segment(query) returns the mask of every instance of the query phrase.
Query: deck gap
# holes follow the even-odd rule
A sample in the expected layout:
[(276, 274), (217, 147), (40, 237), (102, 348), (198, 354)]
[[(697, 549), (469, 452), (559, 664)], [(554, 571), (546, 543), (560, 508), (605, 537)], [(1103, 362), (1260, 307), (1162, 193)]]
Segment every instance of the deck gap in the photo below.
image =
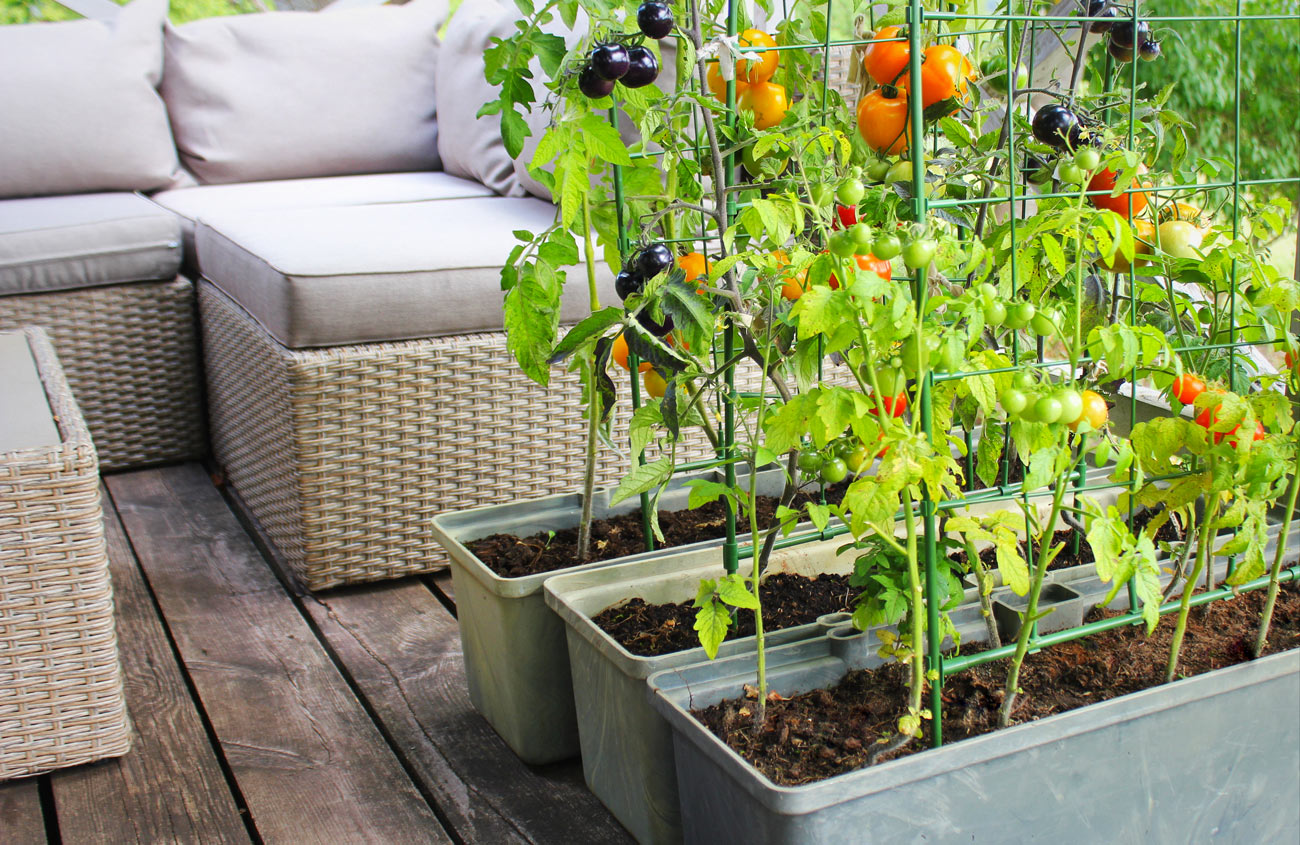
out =
[(441, 588), (437, 583), (432, 574), (426, 574), (418, 576), (420, 580), (446, 610), (450, 613), (453, 618), (458, 619), (455, 601), (444, 593)]
[[(133, 538), (129, 531), (123, 530), (126, 541), (129, 546), (144, 587), (155, 612), (162, 623), (163, 632), (187, 691), (194, 705), (204, 733), (214, 752), (214, 756), (232, 797), (239, 816), (253, 845), (264, 845), (264, 841), (257, 828), (255, 821), (213, 726), (205, 705), (180, 651), (146, 570), (140, 564), (140, 557)], [(107, 484), (101, 484), (101, 490), (112, 499), (112, 493)], [(113, 499), (112, 505), (117, 510), (117, 503)]]
[(42, 774), (37, 779), (37, 787), (48, 845), (62, 845), (62, 836), (59, 828), (57, 807), (51, 779), (49, 774)]
[[(226, 485), (217, 485), (216, 489), (246, 532), (276, 578), (348, 687), (393, 753), (402, 769), (455, 845), (471, 845), (459, 833), (430, 790), (425, 787), (416, 767), (390, 732), (346, 665), (303, 604), (307, 599), (316, 602), (328, 610), (328, 606), (302, 587), (273, 547), (267, 542), (250, 516), (237, 492)], [(434, 596), (441, 596), (435, 589)]]

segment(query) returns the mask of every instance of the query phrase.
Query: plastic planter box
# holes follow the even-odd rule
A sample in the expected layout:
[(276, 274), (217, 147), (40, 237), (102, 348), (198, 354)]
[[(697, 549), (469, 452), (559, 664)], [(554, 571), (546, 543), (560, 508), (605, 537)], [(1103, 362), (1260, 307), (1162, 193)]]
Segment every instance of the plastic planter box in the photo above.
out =
[[(1015, 842), (1042, 836), (1067, 841), (1201, 842), (1220, 837), (1235, 842), (1294, 842), (1300, 840), (1300, 813), (1296, 774), (1300, 769), (1300, 723), (1295, 714), (1300, 691), (1300, 650), (1221, 670), (803, 786), (782, 788), (771, 783), (698, 723), (688, 711), (740, 695), (742, 685), (757, 680), (753, 659), (734, 659), (655, 674), (650, 680), (653, 705), (672, 726), (686, 843), (799, 843), (958, 841)], [(788, 695), (834, 684), (847, 670), (879, 664), (872, 650), (830, 636), (769, 652), (769, 687)]]
[[(626, 561), (648, 560), (721, 545), (721, 539), (654, 551), (518, 578), (501, 578), (472, 554), (465, 543), (499, 532), (522, 536), (576, 526), (581, 509), (581, 495), (561, 494), (520, 502), (447, 513), (432, 518), (432, 532), (450, 557), (470, 701), (521, 759), (534, 765), (572, 758), (579, 749), (564, 625), (546, 605), (541, 592), (543, 582), (559, 574), (593, 570)], [(692, 477), (715, 478), (711, 473), (676, 478), (660, 498), (660, 509), (676, 510), (686, 508), (689, 491), (683, 484)], [(596, 490), (593, 515), (596, 520), (634, 511), (640, 506), (636, 498), (612, 507), (608, 504), (613, 489)], [(760, 493), (775, 495), (781, 491), (781, 471), (760, 472)]]

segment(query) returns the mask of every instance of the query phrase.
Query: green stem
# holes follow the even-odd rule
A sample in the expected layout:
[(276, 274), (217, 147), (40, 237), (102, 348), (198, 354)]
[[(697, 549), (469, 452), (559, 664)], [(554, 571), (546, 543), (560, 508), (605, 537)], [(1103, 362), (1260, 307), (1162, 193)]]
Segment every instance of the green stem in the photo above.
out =
[(919, 714), (922, 706), (925, 672), (925, 652), (923, 634), (923, 621), (925, 617), (924, 595), (918, 561), (918, 548), (916, 522), (910, 489), (905, 489), (903, 495), (903, 506), (907, 536), (907, 559), (911, 609), (912, 669), (910, 685), (909, 714)]
[(1288, 490), (1285, 514), (1277, 542), (1277, 548), (1270, 572), (1270, 577), (1265, 605), (1262, 614), (1261, 624), (1253, 650), (1254, 656), (1258, 658), (1263, 654), (1265, 649), (1280, 583), (1279, 578), (1288, 543), (1291, 525), (1297, 501), (1297, 494), (1300, 490), (1300, 468), (1293, 466), (1292, 478)]
[(982, 560), (977, 552), (973, 541), (966, 539), (965, 546), (967, 555), (976, 574), (981, 610), (992, 647), (997, 648), (1002, 645), (993, 612), (990, 598), (993, 585), (991, 576), (984, 567)]
[(1020, 669), (1028, 650), (1030, 636), (1035, 627), (1035, 620), (1044, 577), (1059, 548), (1048, 545), (1054, 536), (1054, 527), (1058, 519), (1067, 486), (1068, 472), (1058, 478), (1054, 492), (1052, 508), (1048, 521), (1039, 529), (1038, 544), (1039, 553), (1028, 594), (1028, 603), (1017, 638), (1017, 646), (1008, 671), (1003, 702), (999, 712), (999, 727), (1008, 727), (1017, 694)]
[[(597, 394), (597, 378), (593, 349), (588, 364), (587, 394), (588, 404), (588, 421), (584, 460), (583, 495), (578, 540), (578, 559), (583, 562), (590, 557), (591, 531), (595, 482), (595, 469), (600, 413), (600, 406)], [(597, 313), (600, 308), (595, 268), (596, 258), (592, 234), (592, 224), (589, 200), (584, 192), (582, 200), (584, 231), (584, 249), (591, 313)]]
[(1210, 549), (1214, 535), (1213, 528), (1219, 505), (1218, 495), (1211, 494), (1211, 500), (1207, 506), (1205, 515), (1199, 531), (1196, 561), (1193, 572), (1187, 579), (1182, 592), (1179, 612), (1169, 654), (1165, 677), (1166, 682), (1172, 682), (1175, 678), (1180, 649), (1185, 633), (1192, 595), (1196, 582), (1210, 555)]

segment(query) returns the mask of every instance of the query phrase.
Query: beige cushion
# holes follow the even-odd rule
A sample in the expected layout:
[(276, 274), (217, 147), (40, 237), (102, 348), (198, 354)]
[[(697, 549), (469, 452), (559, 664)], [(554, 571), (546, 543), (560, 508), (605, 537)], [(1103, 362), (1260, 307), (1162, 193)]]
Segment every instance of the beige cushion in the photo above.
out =
[(166, 70), (162, 87), (183, 163), (204, 184), (440, 168), (436, 109), (437, 30), (446, 17), (446, 0), (417, 0), (407, 5), (349, 9), (333, 12), (279, 12), (209, 18), (166, 29)]
[[(554, 207), (539, 199), (491, 197), (209, 216), (198, 227), (196, 238), (201, 272), (252, 315), (280, 342), (290, 348), (333, 346), (500, 330), (503, 326), (499, 271), (516, 242), (513, 230), (543, 231), (554, 221)], [(572, 323), (589, 313), (585, 274), (577, 269), (566, 286), (561, 319)], [(602, 302), (617, 303), (608, 267), (598, 266)]]
[(0, 197), (45, 195), (120, 190), (147, 190), (165, 187), (176, 177), (178, 165), (166, 111), (156, 89), (162, 72), (162, 28), (168, 0), (136, 0), (121, 10), (112, 24), (92, 20), (0, 26)]
[(0, 200), (0, 295), (27, 294), (137, 281), (174, 279), (181, 261), (180, 226), (176, 216), (138, 195), (127, 193), (109, 193)]
[(187, 261), (194, 263), (194, 225), (204, 217), (286, 209), (407, 202), (480, 196), (492, 196), (492, 192), (480, 184), (438, 171), (387, 173), (202, 186), (161, 192), (150, 196), (153, 201), (180, 216)]

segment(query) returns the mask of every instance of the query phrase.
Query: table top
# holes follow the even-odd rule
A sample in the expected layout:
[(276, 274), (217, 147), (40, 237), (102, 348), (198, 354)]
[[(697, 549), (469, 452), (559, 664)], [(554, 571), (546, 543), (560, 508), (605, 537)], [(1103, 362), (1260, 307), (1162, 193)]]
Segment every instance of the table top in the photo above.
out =
[(53, 446), (61, 444), (61, 438), (25, 334), (20, 331), (0, 332), (0, 453)]

